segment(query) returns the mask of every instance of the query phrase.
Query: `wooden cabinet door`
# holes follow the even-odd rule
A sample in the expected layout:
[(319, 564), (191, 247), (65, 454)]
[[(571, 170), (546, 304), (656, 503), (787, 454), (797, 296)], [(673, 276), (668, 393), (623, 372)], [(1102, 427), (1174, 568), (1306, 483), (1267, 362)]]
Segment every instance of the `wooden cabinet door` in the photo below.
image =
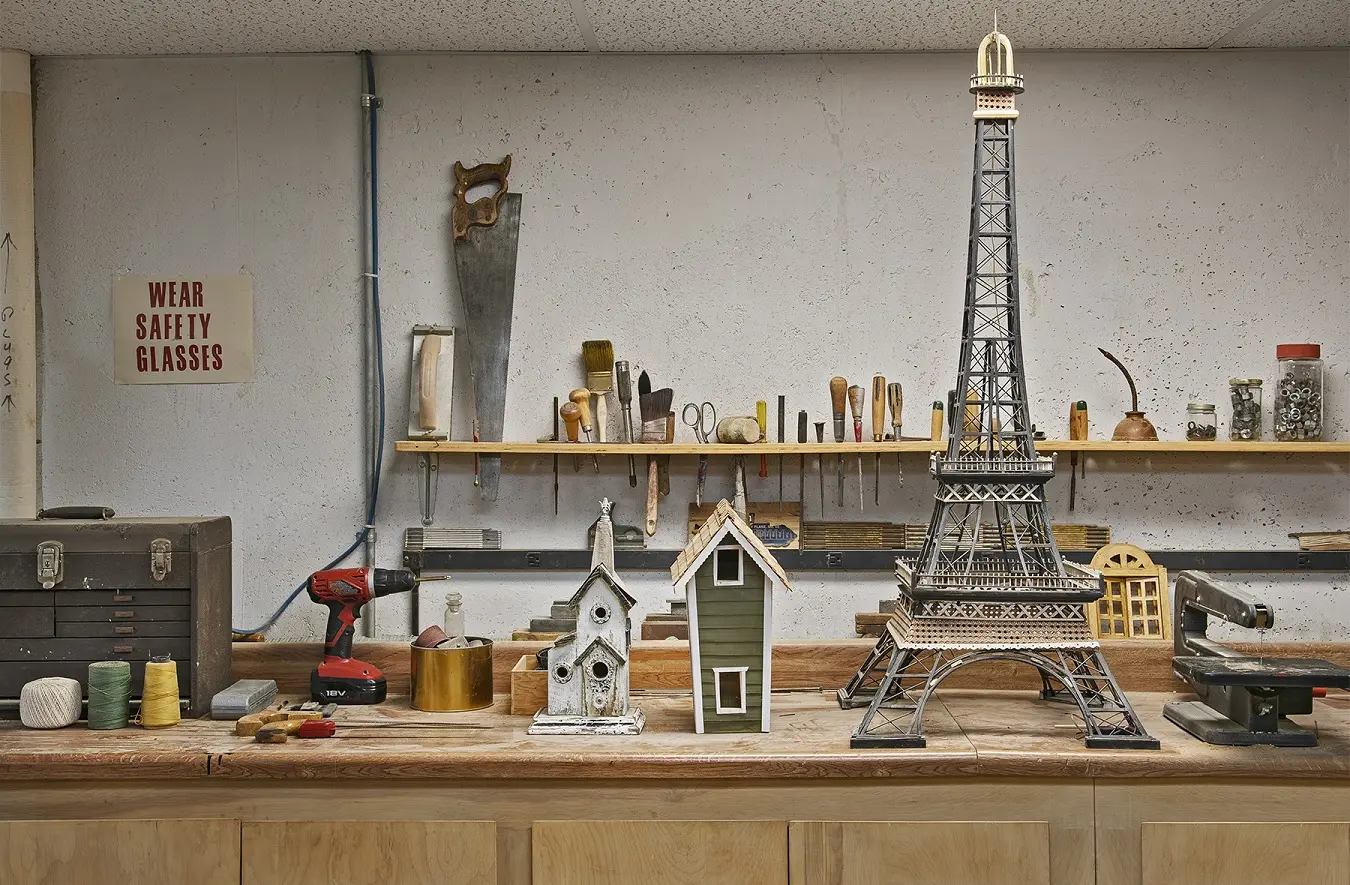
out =
[(1307, 823), (1275, 822), (1223, 823), (1146, 822), (1142, 823), (1142, 885), (1171, 885), (1182, 881), (1190, 885), (1350, 885), (1350, 823)]
[(788, 880), (787, 823), (779, 821), (537, 821), (532, 828), (532, 885), (764, 885), (786, 885)]
[(1045, 822), (924, 822), (915, 821), (851, 822), (793, 821), (789, 830), (791, 885), (894, 885), (905, 881), (931, 885), (1050, 885), (1049, 824)]
[(80, 820), (72, 821), (0, 821), (0, 881), (8, 885), (129, 885), (236, 885), (239, 881), (239, 822), (234, 820)]
[(496, 885), (496, 824), (490, 821), (252, 821), (242, 824), (242, 885), (480, 885)]

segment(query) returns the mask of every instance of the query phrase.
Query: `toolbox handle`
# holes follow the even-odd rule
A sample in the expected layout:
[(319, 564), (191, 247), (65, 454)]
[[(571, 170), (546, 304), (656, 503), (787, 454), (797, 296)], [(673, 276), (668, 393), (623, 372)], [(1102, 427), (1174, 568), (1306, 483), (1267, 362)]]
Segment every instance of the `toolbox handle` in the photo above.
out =
[(113, 518), (115, 514), (112, 508), (97, 506), (66, 506), (40, 510), (37, 515), (39, 519), (97, 520), (105, 520)]

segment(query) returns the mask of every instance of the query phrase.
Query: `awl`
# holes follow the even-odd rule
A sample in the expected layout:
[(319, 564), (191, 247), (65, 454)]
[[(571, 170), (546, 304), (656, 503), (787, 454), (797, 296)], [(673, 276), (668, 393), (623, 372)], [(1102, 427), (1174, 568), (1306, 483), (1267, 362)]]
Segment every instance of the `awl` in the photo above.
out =
[[(885, 434), (885, 416), (887, 400), (887, 385), (885, 377), (879, 374), (873, 377), (872, 398), (872, 442), (881, 442)], [(874, 455), (874, 505), (879, 505), (879, 482), (881, 454), (879, 450)]]
[[(844, 443), (845, 421), (845, 413), (848, 384), (846, 379), (840, 376), (836, 376), (831, 379), (829, 384), (831, 397), (834, 441), (840, 444)], [(836, 469), (838, 480), (838, 503), (840, 507), (844, 506), (844, 456), (841, 449), (838, 454)]]
[[(864, 397), (864, 389), (857, 385), (848, 387), (847, 392), (852, 418), (855, 442), (860, 444), (862, 440), (862, 412)], [(857, 456), (859, 491), (859, 501), (860, 513), (863, 509), (863, 491), (861, 451)]]
[[(892, 416), (892, 435), (895, 441), (899, 442), (902, 438), (902, 420), (903, 398), (902, 385), (896, 381), (887, 385), (887, 397)], [(897, 480), (899, 485), (903, 485), (903, 477), (901, 459), (901, 454), (897, 451)]]

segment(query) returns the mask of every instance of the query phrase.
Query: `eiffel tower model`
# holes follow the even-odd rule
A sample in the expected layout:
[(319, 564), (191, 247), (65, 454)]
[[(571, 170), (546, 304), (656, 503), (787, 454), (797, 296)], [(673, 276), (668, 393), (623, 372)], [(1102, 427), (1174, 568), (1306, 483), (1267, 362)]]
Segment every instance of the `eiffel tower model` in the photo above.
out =
[(850, 745), (854, 747), (923, 747), (924, 710), (943, 679), (960, 668), (983, 661), (1016, 661), (1034, 666), (1042, 675), (1042, 697), (1076, 705), (1088, 747), (1157, 749), (1110, 672), (1089, 625), (1085, 605), (1104, 595), (1101, 574), (1062, 559), (1053, 537), (1045, 503), (1045, 484), (1054, 474), (1054, 459), (1037, 455), (1029, 418), (1019, 315), (1014, 173), (1015, 95), (1023, 92), (1023, 77), (1014, 72), (1011, 42), (995, 28), (981, 43), (970, 90), (975, 96), (976, 136), (965, 304), (959, 373), (947, 450), (932, 457), (931, 471), (938, 484), (935, 507), (922, 549), (913, 565), (897, 559), (898, 603), (884, 633), (858, 672), (838, 694), (841, 707), (867, 707)]

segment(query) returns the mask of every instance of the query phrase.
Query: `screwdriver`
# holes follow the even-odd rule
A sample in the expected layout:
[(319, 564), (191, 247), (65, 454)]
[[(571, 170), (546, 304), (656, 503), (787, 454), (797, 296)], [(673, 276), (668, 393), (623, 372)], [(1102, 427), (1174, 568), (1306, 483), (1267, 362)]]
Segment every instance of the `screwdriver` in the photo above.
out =
[[(862, 411), (864, 399), (864, 389), (857, 385), (852, 385), (847, 390), (848, 397), (852, 418), (855, 442), (860, 444), (862, 440)], [(861, 451), (857, 457), (859, 488), (859, 499), (860, 513), (863, 509), (863, 492)]]
[[(799, 519), (804, 511), (805, 455), (803, 451), (799, 455)], [(798, 414), (798, 444), (804, 444), (808, 442), (808, 416), (806, 410), (800, 410)]]
[[(830, 379), (830, 386), (834, 441), (841, 444), (845, 441), (844, 430), (845, 408), (848, 384), (846, 379), (840, 376), (836, 376)], [(836, 469), (838, 480), (838, 503), (840, 507), (844, 507), (844, 456), (841, 448), (838, 454)]]
[[(825, 511), (824, 504), (825, 496), (823, 472), (823, 456), (819, 453), (816, 458), (816, 467), (818, 475), (820, 496), (820, 517), (823, 521)], [(824, 438), (824, 422), (815, 422), (814, 426), (816, 441), (819, 444), (823, 444)]]
[[(756, 406), (756, 419), (759, 427), (760, 437), (760, 441), (767, 441), (767, 403), (764, 401), (757, 401)], [(768, 478), (767, 457), (761, 453), (760, 459), (759, 478)]]
[[(903, 397), (902, 385), (898, 382), (893, 382), (887, 385), (887, 396), (892, 416), (892, 436), (898, 443), (902, 438), (902, 419)], [(900, 452), (897, 452), (897, 480), (899, 485), (903, 486), (903, 477)]]
[[(886, 403), (887, 403), (887, 386), (885, 377), (879, 374), (873, 377), (872, 398), (872, 442), (881, 442), (884, 436)], [(879, 506), (879, 478), (881, 454), (878, 450), (874, 455), (874, 505)]]
[[(785, 442), (785, 396), (780, 394), (777, 398), (778, 442), (781, 444)], [(778, 500), (780, 507), (783, 503), (784, 493), (783, 455), (780, 451), (778, 458), (779, 491)]]

